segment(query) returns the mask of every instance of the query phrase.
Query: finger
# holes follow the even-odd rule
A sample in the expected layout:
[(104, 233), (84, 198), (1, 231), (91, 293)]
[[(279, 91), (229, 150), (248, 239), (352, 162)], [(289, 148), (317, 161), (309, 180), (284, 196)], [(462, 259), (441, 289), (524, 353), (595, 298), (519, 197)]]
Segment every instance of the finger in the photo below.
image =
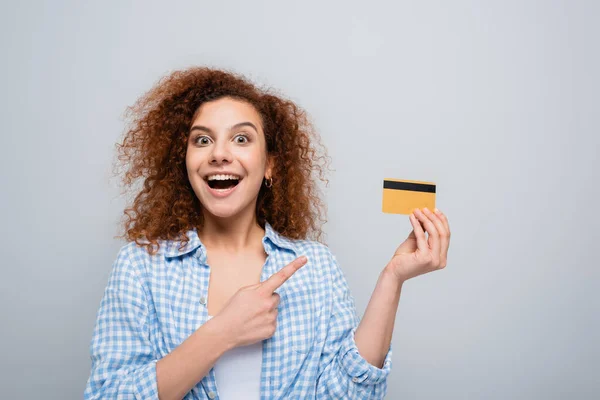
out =
[(425, 213), (418, 208), (415, 213), (418, 219), (422, 222), (425, 229), (429, 234), (429, 239), (430, 243), (429, 247), (434, 257), (434, 261), (436, 262), (439, 260), (440, 246), (439, 234), (433, 223)]
[(434, 261), (436, 261), (436, 267), (440, 267), (445, 251), (443, 240), (446, 235), (446, 229), (444, 225), (437, 215), (426, 207), (423, 210), (427, 217), (435, 227), (436, 233), (433, 239), (435, 244), (433, 250), (435, 256)]
[(442, 245), (441, 250), (441, 267), (445, 267), (447, 262), (447, 257), (450, 241), (450, 236), (449, 225), (448, 221), (446, 217), (440, 210), (436, 209), (435, 212), (438, 218), (444, 226), (445, 234), (441, 236), (441, 241)]
[(440, 247), (443, 254), (444, 250), (443, 248), (444, 244), (441, 242), (448, 236), (448, 232), (444, 223), (437, 212), (441, 211), (436, 208), (437, 211), (431, 211), (427, 208), (424, 208), (425, 215), (427, 215), (435, 227), (435, 228), (440, 239)]
[(441, 212), (441, 210), (436, 209), (437, 211), (436, 213), (438, 217), (443, 223), (446, 229), (446, 231), (449, 237), (451, 236), (450, 228), (449, 227), (449, 223), (447, 218), (443, 212)]
[(265, 293), (272, 293), (278, 288), (294, 274), (301, 267), (306, 264), (307, 260), (306, 256), (301, 256), (290, 263), (262, 283), (260, 289)]
[(280, 302), (280, 295), (278, 293), (274, 293), (272, 294), (273, 304), (273, 308), (276, 310)]
[(410, 214), (410, 220), (413, 227), (413, 231), (417, 241), (417, 246), (420, 251), (424, 252), (428, 251), (428, 246), (427, 246), (425, 233), (416, 215), (416, 210)]
[(261, 283), (257, 283), (259, 284), (255, 284), (247, 286), (246, 286), (240, 289), (240, 290), (243, 289), (253, 289), (257, 288), (261, 286)]
[(437, 231), (440, 236), (446, 233), (446, 229), (444, 225), (444, 224), (439, 217), (437, 213), (431, 211), (427, 208), (424, 208), (423, 211), (425, 214), (432, 222), (435, 226)]
[(425, 224), (426, 231), (429, 233), (429, 241), (431, 242), (430, 246), (433, 258), (433, 261), (436, 267), (439, 265), (441, 246), (440, 234), (433, 220), (435, 217), (433, 213), (426, 207), (421, 211), (426, 219)]

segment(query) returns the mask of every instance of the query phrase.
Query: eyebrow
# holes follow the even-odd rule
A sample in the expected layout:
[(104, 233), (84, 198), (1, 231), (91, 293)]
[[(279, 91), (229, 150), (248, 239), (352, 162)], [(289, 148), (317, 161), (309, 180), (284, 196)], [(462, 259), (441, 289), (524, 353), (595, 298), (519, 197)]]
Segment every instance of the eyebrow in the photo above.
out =
[[(255, 131), (258, 132), (258, 130), (254, 124), (246, 121), (246, 122), (237, 123), (229, 128), (230, 131), (240, 127), (247, 126), (253, 127)], [(209, 133), (213, 133), (211, 129), (207, 127), (200, 125), (195, 125), (190, 129), (190, 133), (194, 131), (194, 130), (198, 130), (203, 131)]]

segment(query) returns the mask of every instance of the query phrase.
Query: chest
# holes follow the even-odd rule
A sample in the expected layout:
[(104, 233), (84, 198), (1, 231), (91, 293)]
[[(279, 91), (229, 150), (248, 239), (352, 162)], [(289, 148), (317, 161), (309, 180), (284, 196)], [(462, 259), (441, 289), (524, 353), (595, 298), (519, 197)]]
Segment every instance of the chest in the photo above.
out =
[(255, 254), (233, 255), (215, 252), (207, 258), (207, 263), (210, 269), (207, 306), (209, 315), (214, 316), (218, 314), (225, 306), (229, 300), (240, 288), (260, 283), (261, 273), (266, 260), (266, 254)]
[[(295, 253), (273, 250), (268, 255), (236, 258), (222, 257), (208, 250), (203, 257), (193, 256), (168, 259), (164, 261), (159, 258), (146, 268), (146, 284), (150, 300), (150, 337), (158, 357), (165, 357), (205, 323), (209, 315), (214, 316), (220, 312), (227, 302), (242, 286), (253, 285), (265, 280), (297, 257)], [(332, 293), (332, 285), (323, 273), (323, 267), (313, 262), (320, 259), (319, 255), (312, 255), (307, 264), (295, 273), (277, 291), (281, 297), (278, 309), (277, 330), (273, 336), (264, 342), (267, 356), (278, 363), (274, 371), (283, 374), (278, 360), (287, 360), (291, 350), (296, 354), (305, 354), (316, 343), (323, 343), (327, 331), (320, 332), (319, 327), (326, 327), (330, 317)]]

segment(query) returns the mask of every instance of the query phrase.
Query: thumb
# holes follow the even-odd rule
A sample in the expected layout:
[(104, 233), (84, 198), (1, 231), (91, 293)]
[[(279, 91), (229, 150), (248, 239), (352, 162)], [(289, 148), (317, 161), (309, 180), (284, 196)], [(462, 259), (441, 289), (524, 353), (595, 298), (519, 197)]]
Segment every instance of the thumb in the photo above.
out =
[(262, 285), (262, 281), (261, 283), (251, 285), (243, 287), (242, 289), (246, 290), (247, 289), (255, 289), (261, 286)]
[(398, 255), (404, 253), (413, 253), (416, 249), (417, 247), (416, 242), (417, 244), (417, 239), (414, 230), (412, 230), (408, 236), (398, 247), (394, 255)]

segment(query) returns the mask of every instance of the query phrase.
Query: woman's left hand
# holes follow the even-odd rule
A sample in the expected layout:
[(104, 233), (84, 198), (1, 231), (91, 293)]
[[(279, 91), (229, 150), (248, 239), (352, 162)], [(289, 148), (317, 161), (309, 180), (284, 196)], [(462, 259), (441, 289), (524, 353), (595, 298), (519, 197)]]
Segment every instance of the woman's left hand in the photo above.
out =
[[(436, 214), (425, 208), (423, 210), (417, 209), (409, 216), (413, 229), (406, 240), (398, 247), (394, 255), (386, 267), (393, 272), (398, 279), (402, 282), (417, 276), (446, 267), (450, 236), (450, 231), (448, 221), (445, 215), (439, 209)], [(425, 231), (430, 235), (427, 239)]]

